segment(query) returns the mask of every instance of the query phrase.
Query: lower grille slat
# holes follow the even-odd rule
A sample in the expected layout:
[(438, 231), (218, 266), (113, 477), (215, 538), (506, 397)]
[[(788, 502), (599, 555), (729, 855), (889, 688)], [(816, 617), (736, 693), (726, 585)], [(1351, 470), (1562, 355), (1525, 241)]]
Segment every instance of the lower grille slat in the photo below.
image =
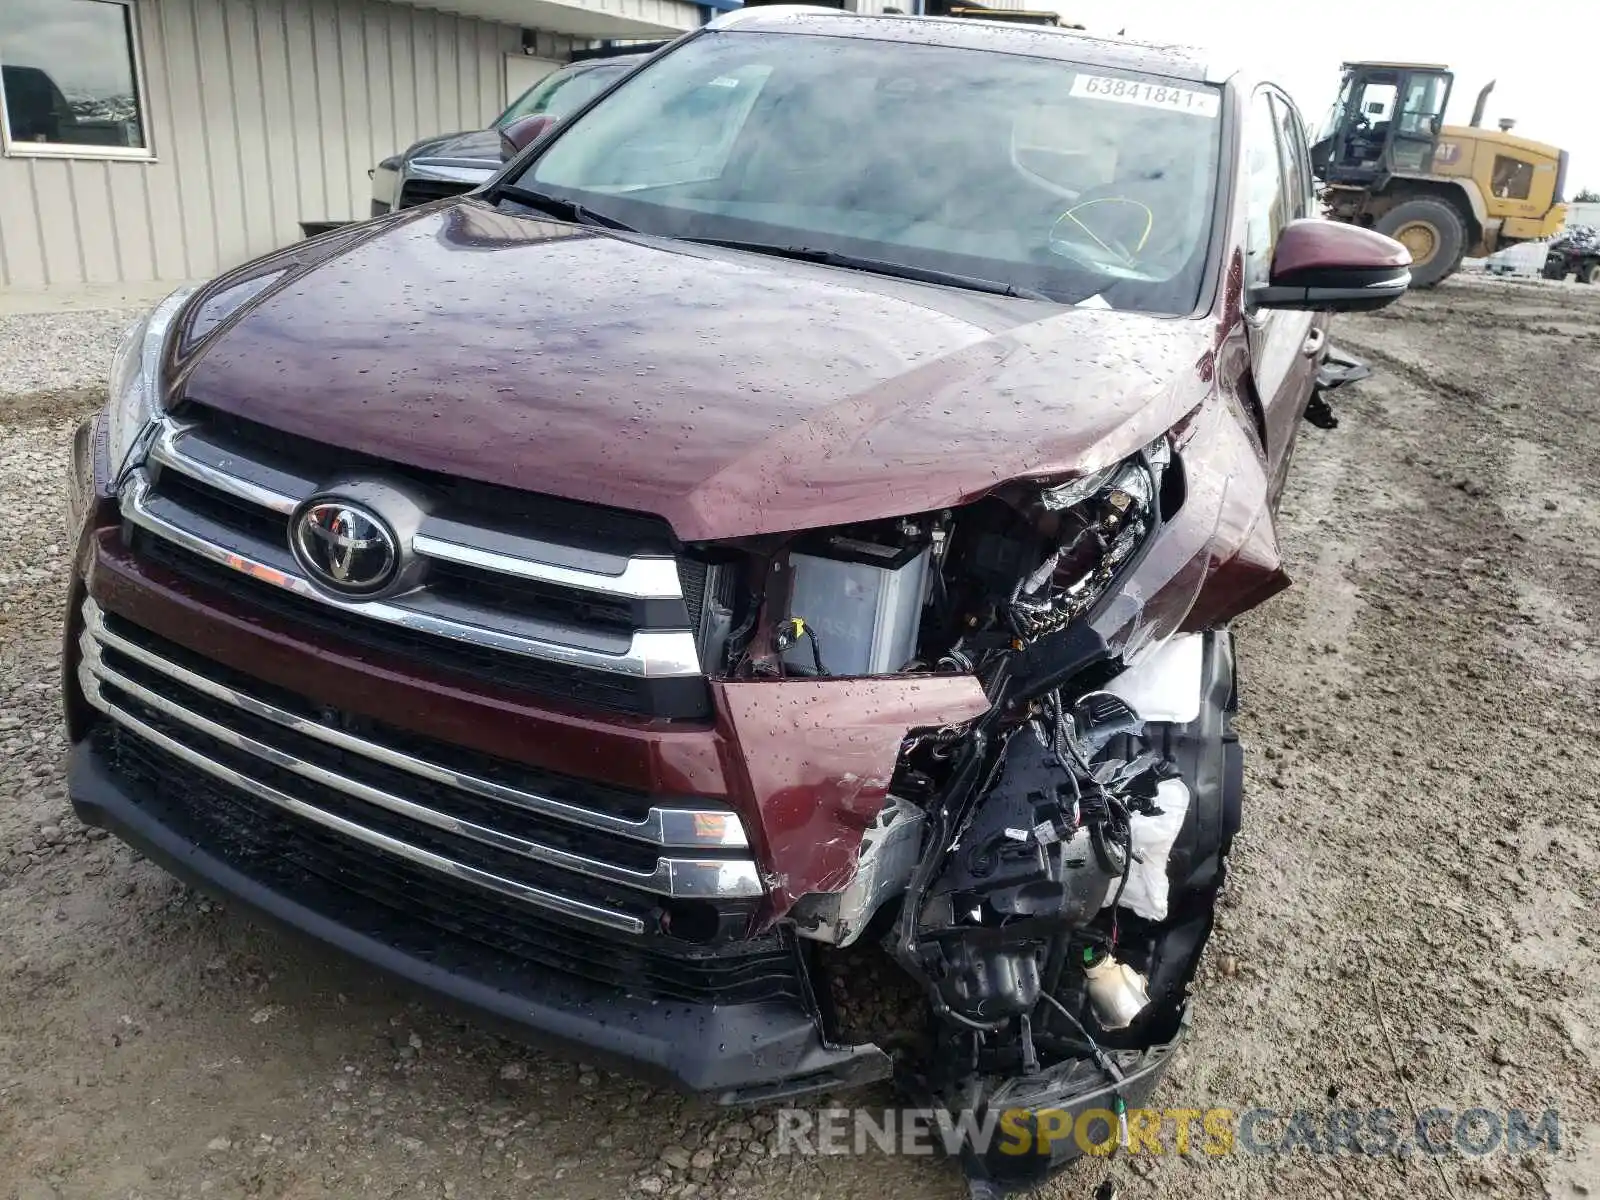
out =
[(241, 772), (210, 759), (112, 703), (102, 702), (102, 710), (116, 722), (187, 766), (295, 816), (320, 825), (396, 857), (498, 893), (579, 919), (636, 934), (644, 932), (644, 923), (639, 919), (586, 905), (478, 869), (406, 843), (299, 800), (290, 795), (260, 783)]
[[(108, 719), (101, 738), (131, 775), (154, 783), (156, 800), (198, 797), (182, 820), (203, 828), (203, 846), (280, 875), (288, 870), (371, 904), (377, 929), (406, 915), (441, 933), (494, 947), (495, 953), (585, 978), (614, 978), (619, 970), (648, 994), (796, 996), (798, 963), (780, 935), (743, 938), (764, 889), (737, 816), (725, 808), (626, 804), (618, 813), (557, 800), (494, 779), (515, 777), (486, 763), (482, 775), (464, 774), (306, 714), (314, 704), (241, 677), (99, 608), (93, 599), (84, 601), (79, 680), (88, 701)], [(606, 965), (594, 963), (596, 937), (609, 938)], [(694, 847), (694, 858), (672, 854), (672, 846)]]
[(537, 910), (388, 855), (316, 825), (309, 825), (245, 792), (229, 788), (119, 726), (107, 724), (96, 735), (98, 750), (156, 818), (244, 873), (361, 932), (446, 968), (512, 988), (531, 971), (551, 972), (636, 995), (696, 1003), (744, 1003), (804, 999), (795, 948), (776, 933), (716, 951), (701, 947), (653, 949), (649, 941), (593, 925), (563, 926)]

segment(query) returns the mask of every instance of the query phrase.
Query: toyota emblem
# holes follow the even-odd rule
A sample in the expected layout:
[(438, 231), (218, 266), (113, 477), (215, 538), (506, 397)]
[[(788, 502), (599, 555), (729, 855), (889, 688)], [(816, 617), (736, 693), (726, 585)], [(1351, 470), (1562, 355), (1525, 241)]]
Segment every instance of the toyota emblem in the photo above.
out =
[(362, 505), (335, 498), (310, 501), (298, 514), (291, 525), (291, 549), (316, 582), (333, 591), (354, 595), (367, 595), (381, 590), (394, 579), (400, 559), (395, 537), (382, 520)]

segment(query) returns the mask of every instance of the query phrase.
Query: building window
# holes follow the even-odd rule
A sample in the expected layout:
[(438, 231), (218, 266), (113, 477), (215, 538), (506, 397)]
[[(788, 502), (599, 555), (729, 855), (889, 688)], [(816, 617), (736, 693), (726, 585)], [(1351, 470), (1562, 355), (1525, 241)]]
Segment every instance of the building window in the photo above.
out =
[(0, 126), (6, 153), (66, 157), (151, 158), (147, 116), (142, 89), (132, 0), (0, 0)]

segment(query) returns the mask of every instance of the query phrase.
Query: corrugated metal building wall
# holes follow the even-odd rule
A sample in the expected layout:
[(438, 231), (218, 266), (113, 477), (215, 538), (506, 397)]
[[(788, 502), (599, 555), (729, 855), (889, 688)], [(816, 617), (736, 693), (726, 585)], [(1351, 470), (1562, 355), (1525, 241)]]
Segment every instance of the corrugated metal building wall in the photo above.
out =
[[(521, 48), (519, 28), (401, 5), (348, 0), (141, 0), (136, 9), (155, 162), (0, 157), (0, 285), (14, 288), (201, 278), (297, 238), (299, 220), (364, 218), (370, 208), (369, 170), (378, 159), (427, 134), (484, 126), (504, 107), (504, 56)], [(566, 58), (573, 43), (546, 35), (538, 48), (543, 57)]]

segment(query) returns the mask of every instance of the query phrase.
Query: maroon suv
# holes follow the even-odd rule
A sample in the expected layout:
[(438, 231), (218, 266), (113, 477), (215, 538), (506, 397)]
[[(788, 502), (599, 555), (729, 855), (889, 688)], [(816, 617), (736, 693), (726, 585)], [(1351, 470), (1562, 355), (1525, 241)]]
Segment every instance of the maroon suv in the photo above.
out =
[[(1315, 219), (1301, 120), (1285, 96), (1164, 48), (972, 21), (752, 9), (683, 38), (514, 160), (482, 190), (296, 245), (156, 307), (118, 354), (109, 405), (74, 444), (76, 566), (64, 650), (76, 809), (178, 873), (525, 1035), (556, 1038), (734, 1104), (770, 1101), (895, 1075), (926, 1103), (1027, 1122), (1142, 1101), (1170, 1060), (1241, 806), (1231, 619), (1284, 587), (1273, 516), (1302, 414), (1344, 368), (1326, 364), (1325, 311), (1386, 304), (1406, 288), (1406, 253), (1388, 238)], [(835, 1000), (874, 955), (922, 998), (927, 1026), (895, 1062)], [(1040, 1128), (1032, 1142), (969, 1144), (966, 1167), (982, 1188), (1028, 1181), (1079, 1150)]]

